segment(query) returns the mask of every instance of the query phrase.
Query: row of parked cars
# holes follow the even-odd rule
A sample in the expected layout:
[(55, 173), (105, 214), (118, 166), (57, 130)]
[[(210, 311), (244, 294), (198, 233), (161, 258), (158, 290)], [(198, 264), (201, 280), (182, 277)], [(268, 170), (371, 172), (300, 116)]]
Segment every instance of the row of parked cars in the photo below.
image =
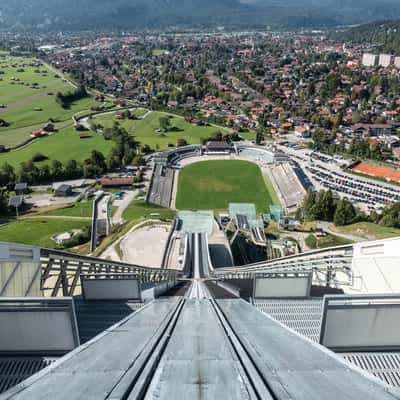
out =
[(350, 177), (330, 170), (321, 165), (314, 164), (313, 166), (307, 166), (306, 168), (316, 181), (323, 187), (337, 192), (346, 194), (350, 199), (362, 204), (366, 204), (369, 210), (380, 210), (386, 205), (400, 200), (400, 190), (393, 188), (393, 189), (384, 187), (378, 183), (362, 181), (354, 177)]

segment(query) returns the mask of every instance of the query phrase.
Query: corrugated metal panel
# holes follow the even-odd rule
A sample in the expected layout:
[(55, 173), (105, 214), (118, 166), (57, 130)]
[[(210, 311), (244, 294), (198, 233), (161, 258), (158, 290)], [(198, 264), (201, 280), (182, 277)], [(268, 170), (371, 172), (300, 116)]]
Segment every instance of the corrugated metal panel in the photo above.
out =
[(393, 386), (400, 387), (400, 352), (380, 352), (374, 353), (370, 352), (366, 353), (340, 353), (346, 360), (371, 373), (383, 381)]
[(0, 357), (0, 393), (5, 391), (21, 382), (51, 364), (57, 358), (33, 357)]
[(34, 296), (41, 296), (40, 286), (41, 272), (41, 266), (39, 262), (9, 261), (0, 261), (0, 296), (5, 297)]
[(257, 300), (254, 304), (259, 310), (269, 315), (273, 318), (299, 333), (318, 343), (319, 341), (321, 326), (322, 306), (323, 304), (321, 299), (313, 300)]

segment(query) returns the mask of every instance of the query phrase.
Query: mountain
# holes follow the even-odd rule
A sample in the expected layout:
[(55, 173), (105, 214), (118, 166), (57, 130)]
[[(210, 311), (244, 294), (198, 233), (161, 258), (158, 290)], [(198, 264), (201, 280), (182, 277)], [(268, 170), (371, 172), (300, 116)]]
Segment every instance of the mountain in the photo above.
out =
[(400, 0), (0, 0), (0, 29), (86, 30), (101, 29), (163, 29), (168, 27), (191, 28), (204, 28), (222, 26), (229, 28), (264, 28), (269, 25), (273, 29), (330, 27), (346, 24), (356, 24), (396, 16), (400, 18)]
[(400, 55), (400, 19), (398, 20), (394, 20), (375, 22), (358, 26), (350, 29), (346, 31), (335, 34), (335, 37), (345, 41), (349, 41), (362, 44), (366, 43), (369, 44), (376, 44), (378, 47), (378, 51)]

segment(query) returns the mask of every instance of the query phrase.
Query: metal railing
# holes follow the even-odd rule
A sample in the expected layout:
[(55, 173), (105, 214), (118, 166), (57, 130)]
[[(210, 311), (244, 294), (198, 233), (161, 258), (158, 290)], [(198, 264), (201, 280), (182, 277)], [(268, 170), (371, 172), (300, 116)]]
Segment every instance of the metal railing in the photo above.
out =
[(164, 270), (160, 268), (153, 268), (106, 260), (95, 257), (83, 256), (56, 250), (40, 248), (40, 261), (42, 269), (41, 280), (41, 289), (45, 296), (53, 297), (61, 295), (64, 296), (72, 296), (81, 293), (81, 289), (80, 274), (115, 274), (117, 273), (134, 274), (139, 277), (142, 283), (158, 282), (174, 280), (181, 276), (181, 271), (175, 270)]
[(252, 272), (269, 271), (270, 269), (281, 268), (287, 268), (301, 266), (302, 264), (306, 264), (310, 261), (321, 262), (325, 263), (334, 260), (343, 261), (347, 263), (352, 260), (353, 250), (353, 246), (341, 246), (325, 249), (320, 249), (311, 251), (304, 253), (274, 259), (256, 263), (233, 267), (223, 268), (219, 268), (215, 273), (239, 273)]

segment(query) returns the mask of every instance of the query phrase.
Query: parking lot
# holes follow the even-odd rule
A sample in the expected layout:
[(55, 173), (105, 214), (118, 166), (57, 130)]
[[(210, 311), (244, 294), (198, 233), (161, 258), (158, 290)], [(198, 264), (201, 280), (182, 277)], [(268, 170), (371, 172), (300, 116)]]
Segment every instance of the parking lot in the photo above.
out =
[(76, 202), (81, 194), (81, 190), (75, 190), (71, 196), (63, 197), (55, 197), (53, 193), (34, 193), (30, 195), (25, 196), (26, 203), (38, 208), (41, 207), (47, 207), (52, 205), (56, 205)]
[(344, 165), (348, 165), (350, 161), (345, 160), (339, 156), (329, 156), (296, 146), (288, 146), (286, 142), (278, 146), (292, 157), (301, 168), (316, 190), (324, 189), (333, 191), (341, 197), (346, 197), (351, 200), (359, 207), (368, 212), (375, 210), (380, 211), (387, 205), (400, 200), (400, 188), (385, 182), (378, 182), (371, 179), (356, 176), (346, 172), (340, 168)]

